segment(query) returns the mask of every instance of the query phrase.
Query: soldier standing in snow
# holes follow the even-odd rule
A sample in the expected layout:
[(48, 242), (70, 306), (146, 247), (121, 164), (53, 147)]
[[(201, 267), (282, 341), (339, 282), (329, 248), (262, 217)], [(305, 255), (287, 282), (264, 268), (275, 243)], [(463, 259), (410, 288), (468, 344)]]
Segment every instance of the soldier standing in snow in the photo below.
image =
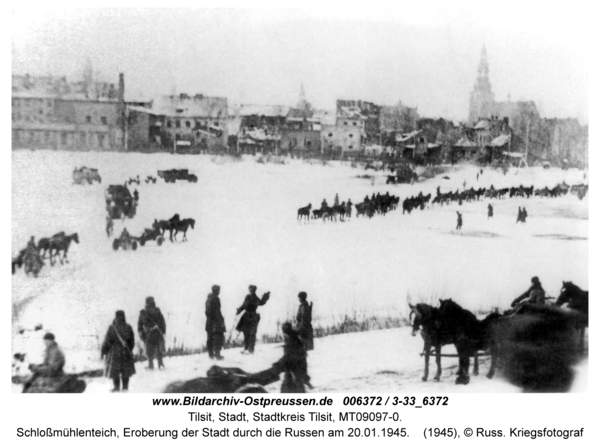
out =
[(314, 342), (312, 322), (312, 304), (307, 302), (307, 292), (300, 292), (298, 295), (300, 303), (296, 318), (296, 330), (304, 343), (305, 350), (309, 351), (314, 349)]
[(265, 293), (260, 300), (256, 294), (257, 287), (254, 285), (249, 285), (249, 293), (245, 298), (243, 304), (237, 310), (236, 315), (237, 315), (244, 311), (244, 313), (241, 318), (236, 327), (236, 330), (244, 333), (244, 354), (251, 354), (254, 352), (257, 330), (260, 319), (260, 314), (257, 313), (257, 308), (266, 304), (270, 297), (270, 292)]
[(110, 237), (112, 235), (114, 226), (112, 218), (111, 219), (110, 215), (107, 215), (106, 220), (106, 232), (108, 237)]
[(461, 230), (463, 222), (462, 219), (462, 215), (461, 213), (457, 211), (457, 223), (456, 230)]
[(219, 360), (223, 359), (220, 353), (224, 343), (224, 334), (226, 330), (223, 316), (221, 312), (221, 304), (219, 296), (220, 292), (220, 285), (212, 285), (212, 291), (208, 296), (205, 305), (205, 314), (207, 319), (205, 327), (207, 334), (207, 349), (210, 359), (215, 359)]
[(493, 218), (493, 206), (490, 204), (488, 204), (488, 219), (491, 218)]
[(105, 377), (106, 376), (112, 379), (114, 386), (112, 392), (120, 392), (122, 382), (122, 391), (128, 391), (129, 379), (135, 372), (134, 360), (132, 351), (135, 345), (135, 336), (132, 327), (125, 321), (125, 312), (119, 309), (116, 313), (114, 321), (109, 327), (102, 346), (101, 353), (102, 358), (106, 357)]
[(166, 332), (166, 323), (161, 311), (156, 305), (153, 297), (146, 297), (146, 305), (144, 309), (140, 311), (138, 322), (138, 331), (141, 340), (145, 342), (146, 348), (146, 353), (149, 362), (148, 369), (154, 369), (153, 358), (157, 358), (159, 369), (165, 367), (163, 363), (164, 335)]
[(522, 212), (521, 207), (518, 207), (518, 214), (516, 223), (518, 223), (522, 221)]
[(526, 219), (528, 215), (526, 210), (524, 206), (522, 210), (522, 216), (521, 214), (522, 218), (521, 219), (523, 223), (526, 223)]

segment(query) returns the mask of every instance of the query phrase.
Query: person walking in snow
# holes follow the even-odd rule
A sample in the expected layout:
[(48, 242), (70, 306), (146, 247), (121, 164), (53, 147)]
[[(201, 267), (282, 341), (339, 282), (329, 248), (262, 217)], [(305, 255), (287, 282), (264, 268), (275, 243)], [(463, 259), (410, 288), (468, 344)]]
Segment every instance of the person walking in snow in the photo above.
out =
[(155, 301), (153, 297), (146, 297), (146, 307), (140, 311), (138, 322), (138, 331), (140, 338), (146, 344), (146, 354), (148, 358), (148, 369), (154, 369), (153, 359), (156, 357), (158, 362), (158, 368), (164, 368), (163, 360), (164, 342), (164, 336), (166, 332), (166, 323), (163, 315), (160, 309), (155, 305)]
[(488, 204), (488, 216), (487, 214), (488, 219), (491, 218), (493, 218), (493, 206), (490, 204)]
[(105, 359), (105, 376), (111, 378), (114, 386), (111, 392), (120, 392), (122, 381), (122, 391), (127, 391), (130, 377), (136, 373), (135, 369), (133, 353), (132, 351), (135, 345), (135, 335), (133, 329), (126, 321), (124, 311), (120, 310), (116, 312), (115, 318), (109, 327), (102, 345), (101, 352), (101, 357)]
[(516, 223), (518, 223), (522, 221), (522, 212), (521, 207), (518, 207), (518, 214)]
[(457, 223), (456, 230), (461, 230), (463, 222), (462, 219), (462, 215), (461, 213), (457, 211)]
[(522, 212), (522, 217), (521, 219), (523, 223), (526, 223), (526, 219), (528, 215), (526, 210), (525, 207), (523, 207)]

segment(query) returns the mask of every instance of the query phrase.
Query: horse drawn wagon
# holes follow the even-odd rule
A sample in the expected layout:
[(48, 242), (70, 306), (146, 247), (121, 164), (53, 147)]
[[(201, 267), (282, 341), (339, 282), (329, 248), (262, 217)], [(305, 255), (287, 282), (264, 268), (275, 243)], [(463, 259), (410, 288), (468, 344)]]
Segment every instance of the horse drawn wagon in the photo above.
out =
[(128, 250), (131, 249), (135, 251), (137, 248), (137, 238), (133, 237), (128, 233), (125, 228), (119, 238), (116, 238), (113, 242), (113, 248), (116, 252), (120, 248), (124, 250)]
[(158, 244), (156, 245), (161, 246), (164, 241), (164, 238), (160, 229), (156, 227), (154, 227), (151, 229), (146, 228), (140, 237), (134, 238), (139, 242), (141, 246), (145, 246), (146, 242), (153, 240)]
[(73, 182), (80, 185), (86, 183), (91, 184), (95, 181), (101, 184), (101, 177), (99, 174), (98, 169), (90, 168), (84, 166), (80, 168), (74, 168), (73, 173)]
[(111, 219), (121, 219), (125, 217), (132, 218), (135, 216), (137, 205), (137, 203), (127, 187), (123, 185), (110, 185), (107, 189), (106, 196), (106, 209)]
[(195, 183), (198, 181), (198, 177), (194, 174), (189, 173), (188, 169), (172, 169), (170, 170), (158, 170), (157, 172), (158, 176), (164, 179), (166, 183), (174, 183), (178, 180), (184, 180)]
[(408, 164), (402, 164), (397, 167), (396, 174), (395, 176), (391, 175), (387, 176), (386, 184), (407, 183), (411, 183), (417, 180), (418, 176), (416, 172), (412, 170)]

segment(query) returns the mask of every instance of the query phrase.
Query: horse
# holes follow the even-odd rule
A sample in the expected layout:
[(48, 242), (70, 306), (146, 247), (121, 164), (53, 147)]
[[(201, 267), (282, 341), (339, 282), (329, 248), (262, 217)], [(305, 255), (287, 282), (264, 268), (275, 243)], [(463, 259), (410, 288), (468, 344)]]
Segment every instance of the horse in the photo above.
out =
[(459, 359), (459, 367), (457, 375), (456, 384), (468, 384), (470, 380), (468, 371), (470, 362), (470, 357), (475, 357), (475, 363), (478, 364), (477, 357), (478, 351), (489, 349), (492, 357), (491, 366), (487, 376), (490, 380), (494, 375), (497, 362), (498, 354), (492, 335), (493, 323), (502, 316), (498, 313), (492, 313), (481, 321), (471, 312), (463, 308), (451, 299), (440, 299), (440, 307), (439, 311), (441, 324), (441, 328), (449, 333), (449, 337), (456, 348)]
[(183, 234), (183, 241), (187, 241), (186, 233), (189, 227), (193, 228), (194, 230), (195, 220), (191, 218), (189, 218), (181, 220), (173, 225), (172, 228), (171, 233), (174, 229), (175, 232), (173, 236), (176, 242), (176, 237), (177, 233), (182, 232)]
[(312, 206), (309, 202), (309, 205), (305, 207), (302, 207), (298, 209), (297, 219), (301, 222), (304, 217), (307, 222), (310, 218), (310, 213)]
[(45, 258), (47, 252), (50, 248), (50, 242), (51, 238), (41, 238), (38, 240), (38, 244), (37, 246), (38, 252), (42, 258)]
[(434, 381), (440, 381), (441, 372), (441, 347), (453, 343), (447, 332), (441, 331), (439, 309), (427, 304), (421, 303), (416, 305), (408, 304), (411, 310), (409, 318), (414, 314), (414, 319), (412, 325), (412, 336), (416, 336), (420, 328), (424, 342), (424, 346), (423, 350), (425, 358), (424, 374), (421, 381), (427, 381), (429, 373), (429, 360), (431, 348), (435, 348), (435, 356), (437, 368), (437, 372), (434, 377)]
[(564, 282), (560, 294), (555, 303), (556, 306), (561, 306), (567, 302), (567, 308), (580, 313), (582, 318), (578, 320), (578, 324), (576, 329), (579, 337), (579, 350), (583, 352), (584, 346), (585, 329), (588, 327), (589, 321), (589, 312), (588, 291), (583, 290), (570, 281)]
[(509, 382), (522, 388), (527, 392), (568, 392), (574, 378), (573, 366), (578, 361), (577, 348), (577, 335), (575, 329), (580, 325), (581, 315), (557, 307), (538, 304), (525, 304), (512, 314), (496, 320), (492, 327), (492, 337), (498, 352), (498, 357), (502, 362), (502, 374)]
[[(72, 240), (79, 244), (78, 234), (74, 233), (70, 235), (65, 235), (64, 232), (60, 232), (60, 233), (52, 237), (49, 244), (50, 256), (51, 265), (54, 265), (53, 256), (58, 256), (60, 261), (63, 265), (63, 260), (69, 263), (67, 256), (68, 250)], [(60, 257), (60, 254), (61, 250), (64, 256)], [(53, 250), (55, 252), (53, 255)]]
[(171, 242), (173, 241), (173, 230), (175, 225), (180, 222), (180, 216), (176, 213), (173, 217), (168, 220), (162, 220), (155, 222), (157, 223), (152, 225), (161, 230), (161, 236), (165, 237), (164, 236), (165, 231), (169, 231), (170, 235), (169, 237)]

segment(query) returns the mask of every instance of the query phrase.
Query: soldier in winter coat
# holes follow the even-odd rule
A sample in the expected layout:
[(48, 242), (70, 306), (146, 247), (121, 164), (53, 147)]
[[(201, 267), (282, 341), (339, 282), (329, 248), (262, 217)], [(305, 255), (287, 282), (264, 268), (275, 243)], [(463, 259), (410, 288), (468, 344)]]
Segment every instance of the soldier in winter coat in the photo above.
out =
[(51, 333), (46, 333), (44, 337), (45, 350), (43, 363), (35, 365), (30, 363), (29, 369), (33, 374), (31, 378), (24, 384), (23, 392), (32, 393), (38, 393), (57, 392), (62, 383), (64, 382), (65, 376), (63, 369), (66, 362), (65, 356), (55, 340), (55, 336)]
[(524, 299), (529, 299), (529, 303), (544, 304), (545, 296), (545, 292), (538, 277), (536, 276), (531, 279), (532, 284), (529, 289), (514, 300), (511, 304), (513, 308), (526, 300)]
[(284, 371), (284, 377), (281, 388), (281, 393), (305, 393), (305, 386), (312, 388), (310, 381), (310, 377), (307, 372), (307, 357), (304, 343), (301, 339), (297, 331), (293, 329), (291, 322), (285, 322), (282, 326), (282, 330), (284, 337), (284, 356), (274, 365)]
[(237, 309), (236, 315), (237, 315), (244, 311), (244, 313), (241, 318), (236, 327), (236, 330), (244, 333), (244, 349), (243, 353), (251, 354), (254, 352), (257, 330), (260, 319), (260, 314), (257, 313), (257, 308), (266, 304), (270, 297), (270, 292), (264, 293), (260, 300), (256, 294), (257, 287), (254, 285), (249, 285), (249, 294), (246, 296), (242, 306)]
[(296, 318), (296, 330), (304, 343), (306, 351), (314, 350), (312, 319), (312, 304), (307, 303), (307, 296), (306, 292), (300, 292), (298, 295), (300, 304)]
[(134, 360), (132, 351), (135, 344), (135, 337), (133, 329), (126, 321), (124, 311), (118, 310), (113, 322), (109, 327), (104, 340), (101, 351), (102, 358), (106, 357), (105, 362), (105, 376), (112, 379), (114, 385), (113, 392), (117, 392), (121, 390), (121, 379), (122, 381), (122, 391), (128, 391), (129, 379), (135, 372)]
[(456, 230), (461, 230), (463, 222), (462, 219), (462, 215), (461, 213), (457, 211), (457, 223)]
[(219, 360), (223, 359), (220, 353), (224, 343), (224, 334), (226, 330), (223, 316), (221, 312), (221, 304), (219, 296), (221, 286), (215, 285), (212, 288), (212, 293), (208, 295), (205, 305), (206, 323), (205, 329), (207, 333), (207, 348), (210, 359), (215, 359)]
[(164, 336), (166, 332), (166, 323), (161, 311), (156, 305), (153, 297), (146, 297), (146, 305), (144, 309), (140, 311), (138, 322), (138, 331), (140, 338), (146, 344), (146, 353), (149, 361), (148, 368), (154, 369), (153, 358), (157, 358), (159, 368), (164, 368), (163, 360), (164, 342)]
[(493, 206), (490, 204), (488, 204), (488, 216), (487, 214), (488, 219), (491, 218), (493, 218)]

